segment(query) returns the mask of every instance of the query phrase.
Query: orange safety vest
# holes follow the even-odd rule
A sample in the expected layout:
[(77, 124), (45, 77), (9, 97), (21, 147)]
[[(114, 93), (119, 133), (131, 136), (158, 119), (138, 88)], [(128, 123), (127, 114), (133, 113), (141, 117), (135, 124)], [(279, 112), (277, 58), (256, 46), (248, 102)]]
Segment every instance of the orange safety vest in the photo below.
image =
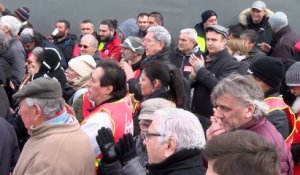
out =
[(264, 100), (267, 105), (269, 106), (269, 111), (267, 112), (271, 112), (278, 109), (283, 110), (286, 114), (290, 123), (291, 127), (292, 127), (292, 131), (291, 132), (287, 138), (285, 138), (285, 141), (290, 149), (291, 145), (294, 141), (294, 137), (296, 129), (296, 122), (295, 115), (289, 106), (285, 103), (281, 97), (269, 97)]

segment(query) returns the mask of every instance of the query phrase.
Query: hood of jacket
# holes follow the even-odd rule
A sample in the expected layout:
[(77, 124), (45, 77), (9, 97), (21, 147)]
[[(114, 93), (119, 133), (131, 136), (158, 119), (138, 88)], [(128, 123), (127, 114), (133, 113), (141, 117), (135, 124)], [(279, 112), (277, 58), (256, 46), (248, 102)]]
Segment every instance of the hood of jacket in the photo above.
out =
[[(248, 8), (244, 10), (238, 15), (238, 20), (240, 24), (244, 25), (242, 26), (247, 26), (249, 23), (248, 19), (250, 15), (251, 11), (251, 8)], [(266, 11), (266, 17), (271, 17), (274, 13), (274, 12), (267, 8)]]

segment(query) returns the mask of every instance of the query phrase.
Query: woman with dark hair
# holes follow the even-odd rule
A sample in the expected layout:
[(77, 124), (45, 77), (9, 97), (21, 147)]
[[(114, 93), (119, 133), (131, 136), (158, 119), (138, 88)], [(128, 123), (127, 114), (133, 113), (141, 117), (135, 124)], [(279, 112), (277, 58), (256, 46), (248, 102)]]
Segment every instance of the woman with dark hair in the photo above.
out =
[(183, 79), (181, 73), (182, 72), (175, 67), (175, 66), (167, 64), (163, 62), (159, 61), (151, 61), (143, 69), (140, 81), (141, 89), (141, 93), (144, 97), (143, 101), (144, 100), (157, 97), (163, 98), (174, 102), (178, 108), (183, 108), (184, 106), (184, 88)]

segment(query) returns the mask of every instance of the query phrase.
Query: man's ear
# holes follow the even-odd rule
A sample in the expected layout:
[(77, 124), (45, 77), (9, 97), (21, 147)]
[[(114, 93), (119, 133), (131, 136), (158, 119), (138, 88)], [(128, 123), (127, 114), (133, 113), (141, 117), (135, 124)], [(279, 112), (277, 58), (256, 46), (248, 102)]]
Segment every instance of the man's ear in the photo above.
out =
[(248, 119), (251, 119), (252, 118), (255, 111), (255, 105), (253, 104), (251, 104), (247, 106), (246, 111), (246, 116), (244, 116)]
[(164, 150), (166, 150), (164, 154), (166, 158), (171, 156), (172, 155), (176, 152), (176, 147), (177, 143), (175, 139), (171, 137), (164, 143), (166, 145), (164, 145), (166, 149)]
[(106, 95), (110, 95), (113, 91), (113, 86), (112, 85), (108, 85), (107, 87), (106, 85), (105, 93)]
[(37, 121), (42, 115), (42, 111), (40, 107), (36, 104), (34, 106), (34, 121)]
[(165, 43), (163, 41), (159, 41), (160, 45), (160, 47), (162, 50), (165, 46)]

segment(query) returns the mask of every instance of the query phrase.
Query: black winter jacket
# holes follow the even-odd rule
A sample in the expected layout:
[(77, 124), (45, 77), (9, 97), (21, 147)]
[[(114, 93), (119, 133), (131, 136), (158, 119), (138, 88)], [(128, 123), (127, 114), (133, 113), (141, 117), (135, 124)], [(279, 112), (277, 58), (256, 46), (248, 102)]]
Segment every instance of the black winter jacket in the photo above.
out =
[(200, 68), (196, 75), (194, 82), (192, 82), (192, 87), (194, 87), (194, 93), (192, 101), (192, 112), (196, 113), (198, 114), (209, 118), (212, 114), (212, 109), (213, 107), (210, 99), (210, 95), (213, 89), (218, 82), (223, 78), (234, 72), (238, 72), (239, 68), (239, 64), (235, 59), (235, 58), (228, 53), (227, 49), (223, 49), (223, 50), (216, 54), (212, 59), (212, 63), (206, 67), (204, 67)]

